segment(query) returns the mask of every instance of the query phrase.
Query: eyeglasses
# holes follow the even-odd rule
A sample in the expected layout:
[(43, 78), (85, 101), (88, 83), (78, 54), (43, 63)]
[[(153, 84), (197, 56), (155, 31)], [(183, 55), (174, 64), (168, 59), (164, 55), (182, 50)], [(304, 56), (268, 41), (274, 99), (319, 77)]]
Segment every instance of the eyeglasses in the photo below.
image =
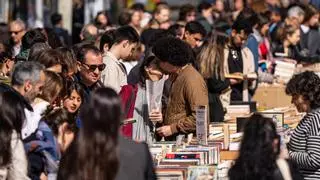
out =
[(10, 36), (12, 34), (18, 35), (17, 34), (23, 31), (23, 28), (22, 30), (16, 31), (9, 31)]
[(96, 70), (98, 68), (99, 71), (103, 71), (105, 69), (106, 65), (105, 64), (101, 64), (97, 65), (93, 64), (90, 65), (85, 63), (82, 63), (82, 64), (87, 66), (88, 68), (88, 70), (92, 71), (92, 72)]

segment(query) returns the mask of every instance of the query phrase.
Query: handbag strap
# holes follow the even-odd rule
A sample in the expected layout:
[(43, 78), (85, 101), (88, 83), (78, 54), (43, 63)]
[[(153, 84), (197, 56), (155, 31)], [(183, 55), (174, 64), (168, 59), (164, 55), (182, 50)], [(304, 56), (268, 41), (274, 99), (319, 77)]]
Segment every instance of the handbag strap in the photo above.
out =
[(277, 165), (279, 169), (284, 180), (292, 180), (292, 178), (290, 168), (286, 160), (279, 158), (278, 158), (276, 162)]

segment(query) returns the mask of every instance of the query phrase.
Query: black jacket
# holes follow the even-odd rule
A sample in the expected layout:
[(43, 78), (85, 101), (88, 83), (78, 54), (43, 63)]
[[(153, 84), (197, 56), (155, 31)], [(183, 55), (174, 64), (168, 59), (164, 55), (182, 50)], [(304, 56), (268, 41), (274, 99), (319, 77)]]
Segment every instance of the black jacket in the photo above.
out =
[[(299, 47), (300, 46), (290, 46), (289, 48), (289, 52), (287, 57), (284, 58), (288, 58), (296, 60), (299, 63), (319, 63), (320, 61), (320, 56), (312, 56), (308, 54), (308, 52), (301, 51)], [(273, 43), (272, 48), (274, 57), (277, 57), (276, 53), (284, 53), (284, 48), (282, 44), (277, 43)]]
[(61, 42), (63, 46), (70, 47), (72, 45), (71, 41), (71, 37), (69, 36), (68, 31), (62, 28), (56, 27), (54, 27), (53, 30), (55, 33), (59, 38), (59, 39)]
[(118, 180), (130, 180), (134, 179), (145, 180), (155, 180), (156, 178), (155, 171), (154, 173), (153, 163), (150, 152), (149, 153), (148, 145), (144, 143), (136, 143), (132, 141), (123, 138), (119, 138), (119, 155), (120, 165), (118, 173), (115, 179)]
[(214, 77), (206, 80), (208, 89), (209, 103), (210, 122), (223, 122), (225, 113), (224, 110), (224, 109), (220, 100), (220, 94), (230, 86), (230, 84), (229, 80), (225, 79), (224, 81), (218, 79)]
[[(148, 145), (144, 143), (138, 143), (128, 140), (123, 137), (120, 137), (118, 143), (118, 149), (119, 149), (118, 153), (119, 167), (115, 180), (155, 180), (156, 176), (154, 171), (152, 158), (148, 148)], [(77, 160), (74, 152), (79, 151), (75, 147), (73, 142), (65, 154), (62, 158), (60, 162), (60, 168), (58, 174), (58, 180), (67, 180), (71, 172), (72, 167), (67, 167), (72, 165), (77, 162)], [(106, 169), (106, 171), (114, 171), (111, 169)], [(87, 157), (88, 159), (91, 157)]]
[(310, 29), (308, 33), (306, 35), (301, 29), (301, 37), (299, 45), (299, 48), (301, 52), (306, 52), (304, 53), (308, 56), (314, 57), (318, 57), (320, 60), (320, 43), (319, 38), (320, 40), (320, 34), (318, 30), (314, 29)]
[(26, 109), (27, 109), (32, 112), (33, 112), (33, 109), (29, 102), (17, 91), (13, 88), (7, 84), (3, 83), (0, 83), (0, 92), (11, 92), (17, 96), (19, 97), (19, 98), (23, 103)]

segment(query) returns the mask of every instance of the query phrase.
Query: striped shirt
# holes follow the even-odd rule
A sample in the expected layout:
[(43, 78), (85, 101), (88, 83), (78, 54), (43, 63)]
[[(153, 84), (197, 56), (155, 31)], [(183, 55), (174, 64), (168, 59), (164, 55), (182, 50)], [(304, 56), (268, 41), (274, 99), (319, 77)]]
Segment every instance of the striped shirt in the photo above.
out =
[(320, 179), (320, 108), (307, 114), (300, 122), (294, 131), (290, 139), (288, 146), (289, 151), (289, 155), (293, 162), (295, 162), (299, 168), (301, 173), (306, 180), (316, 179)]

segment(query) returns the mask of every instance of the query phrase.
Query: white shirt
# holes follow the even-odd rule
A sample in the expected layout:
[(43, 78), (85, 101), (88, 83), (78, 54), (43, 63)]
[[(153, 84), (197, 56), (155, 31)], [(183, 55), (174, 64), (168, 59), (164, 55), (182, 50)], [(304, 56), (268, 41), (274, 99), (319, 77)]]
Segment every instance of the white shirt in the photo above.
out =
[(106, 68), (102, 71), (101, 80), (106, 87), (109, 87), (113, 89), (118, 93), (120, 92), (122, 86), (127, 85), (127, 75), (126, 70), (119, 60), (110, 52), (107, 52), (105, 56), (103, 57), (103, 61), (106, 65)]
[(138, 63), (138, 61), (131, 61), (127, 62), (122, 62), (126, 69), (127, 73), (128, 74), (129, 74), (133, 67), (137, 65)]
[(13, 47), (13, 55), (15, 56), (19, 54), (21, 49), (21, 45), (16, 45), (14, 46)]
[(40, 101), (34, 105), (33, 108), (34, 111), (32, 112), (26, 109), (25, 110), (26, 120), (21, 132), (22, 138), (23, 139), (27, 138), (29, 136), (34, 132), (37, 130), (39, 122), (41, 119), (42, 115), (46, 110), (49, 104), (48, 102), (44, 101)]
[(305, 32), (305, 34), (308, 33), (310, 31), (310, 27), (303, 25), (301, 25), (301, 28), (304, 34)]

